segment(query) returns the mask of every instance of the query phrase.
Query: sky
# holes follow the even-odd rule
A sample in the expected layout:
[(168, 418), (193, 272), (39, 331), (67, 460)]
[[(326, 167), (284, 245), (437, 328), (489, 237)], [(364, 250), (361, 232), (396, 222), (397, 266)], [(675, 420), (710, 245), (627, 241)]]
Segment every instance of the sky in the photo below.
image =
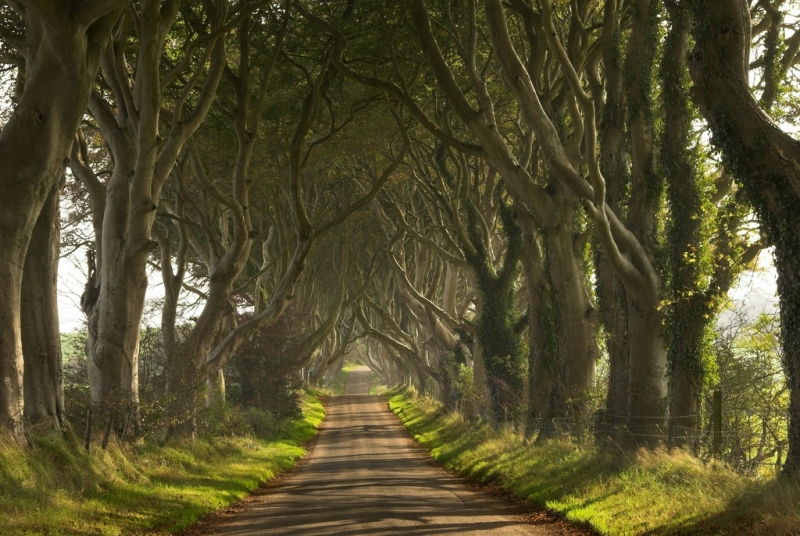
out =
[[(732, 301), (732, 309), (746, 312), (747, 318), (752, 319), (762, 312), (773, 313), (777, 312), (776, 272), (773, 264), (771, 251), (767, 250), (760, 254), (757, 271), (744, 273), (738, 283), (731, 291), (729, 295)], [(81, 249), (61, 259), (58, 277), (58, 305), (62, 332), (69, 332), (80, 329), (85, 323), (85, 316), (80, 309), (80, 298), (86, 279), (86, 265), (85, 250)], [(10, 109), (9, 98), (12, 81), (10, 73), (0, 73), (0, 124), (5, 123), (6, 115)], [(163, 297), (163, 287), (160, 283), (160, 277), (151, 271), (147, 299), (151, 303)], [(151, 310), (144, 320), (147, 325), (156, 325), (160, 321)], [(795, 18), (800, 11), (800, 3), (794, 0), (790, 3), (797, 5), (790, 13)], [(734, 316), (724, 312), (719, 320), (723, 324)], [(782, 127), (793, 130), (793, 125), (783, 124)]]
[[(777, 275), (772, 259), (772, 250), (763, 250), (758, 258), (757, 270), (744, 272), (737, 283), (728, 294), (731, 299), (731, 310), (743, 313), (749, 321), (755, 320), (761, 313), (775, 314), (778, 310), (777, 288), (776, 283)], [(85, 251), (81, 249), (68, 256), (61, 259), (58, 278), (58, 304), (62, 332), (70, 332), (80, 330), (85, 324), (85, 316), (80, 308), (80, 298), (86, 279), (86, 264)], [(165, 295), (158, 273), (150, 269), (149, 276), (150, 283), (146, 299), (149, 304), (159, 300)], [(159, 320), (157, 312), (146, 306), (146, 314), (143, 322), (147, 325), (158, 325)], [(720, 315), (719, 324), (724, 325), (733, 321), (736, 315), (726, 310)]]

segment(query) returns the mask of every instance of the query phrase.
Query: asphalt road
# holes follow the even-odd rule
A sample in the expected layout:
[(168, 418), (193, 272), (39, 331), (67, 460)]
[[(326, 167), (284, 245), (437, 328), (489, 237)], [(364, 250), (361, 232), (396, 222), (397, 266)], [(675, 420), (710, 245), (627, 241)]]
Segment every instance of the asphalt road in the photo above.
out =
[(490, 495), (469, 488), (461, 480), (434, 466), (410, 437), (397, 418), (387, 408), (384, 398), (368, 395), (369, 371), (362, 370), (350, 373), (346, 386), (346, 395), (331, 398), (328, 405), (328, 415), (320, 430), (316, 446), (304, 465), (275, 488), (244, 504), (242, 509), (204, 528), (204, 534), (235, 536), (254, 535), (337, 535), (341, 536), (374, 535), (517, 535), (574, 534), (563, 523), (549, 519), (529, 523), (510, 506)]

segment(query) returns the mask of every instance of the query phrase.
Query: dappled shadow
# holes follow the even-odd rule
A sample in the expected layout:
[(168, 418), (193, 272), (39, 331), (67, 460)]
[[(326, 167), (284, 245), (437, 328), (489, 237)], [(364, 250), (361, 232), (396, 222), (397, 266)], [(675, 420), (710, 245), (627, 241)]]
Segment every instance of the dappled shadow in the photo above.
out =
[[(436, 434), (437, 460), (445, 464), (456, 463), (462, 473), (472, 480), (481, 483), (495, 483), (514, 489), (520, 499), (529, 500), (544, 496), (549, 500), (560, 501), (567, 497), (573, 497), (576, 489), (586, 489), (600, 482), (606, 481), (624, 471), (634, 463), (634, 455), (622, 455), (618, 452), (611, 453), (599, 450), (595, 453), (582, 453), (581, 458), (566, 464), (557, 459), (549, 464), (547, 455), (543, 457), (540, 450), (552, 448), (560, 457), (564, 455), (557, 443), (525, 446), (520, 443), (520, 448), (512, 449), (513, 455), (493, 459), (488, 464), (486, 456), (476, 449), (475, 434), (468, 423), (456, 423), (443, 426), (440, 414), (431, 413), (416, 418), (411, 427), (416, 434)], [(583, 502), (578, 501), (563, 513), (588, 506), (601, 499), (594, 498)], [(527, 470), (519, 471), (515, 469), (524, 465)], [(536, 455), (531, 454), (533, 449), (539, 450)], [(539, 506), (546, 506), (540, 502)]]
[[(515, 508), (467, 488), (460, 479), (434, 467), (409, 436), (396, 417), (387, 410), (384, 398), (360, 394), (350, 394), (329, 399), (327, 417), (312, 455), (300, 471), (269, 492), (248, 503), (231, 518), (210, 527), (209, 534), (244, 536), (260, 534), (361, 536), (407, 534), (423, 535), (446, 534), (537, 534), (533, 525), (526, 525), (510, 515), (518, 512)], [(365, 390), (362, 378), (355, 378), (361, 393)], [(541, 520), (542, 525), (552, 520)]]

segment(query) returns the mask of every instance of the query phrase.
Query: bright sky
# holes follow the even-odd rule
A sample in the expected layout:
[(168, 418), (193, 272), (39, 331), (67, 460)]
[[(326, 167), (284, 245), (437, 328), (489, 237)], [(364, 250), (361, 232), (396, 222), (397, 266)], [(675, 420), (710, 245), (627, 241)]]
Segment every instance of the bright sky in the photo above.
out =
[[(745, 273), (730, 294), (734, 309), (744, 309), (750, 319), (762, 312), (777, 312), (776, 274), (772, 259), (771, 252), (764, 251), (759, 258), (759, 270)], [(62, 259), (59, 266), (58, 287), (58, 302), (62, 333), (80, 329), (85, 323), (85, 317), (79, 306), (80, 298), (86, 279), (86, 259), (84, 250), (79, 250)], [(0, 76), (0, 124), (5, 123), (5, 117), (10, 107), (8, 98), (10, 94), (12, 81), (7, 72)], [(163, 287), (157, 274), (151, 273), (147, 296), (148, 301), (163, 299)], [(145, 324), (154, 325), (159, 322), (158, 315), (152, 312), (146, 313)], [(793, 16), (800, 11), (800, 7), (796, 7)], [(796, 0), (792, 0), (791, 4), (800, 5)], [(723, 315), (722, 323), (726, 322)]]
[[(61, 332), (70, 332), (82, 329), (87, 319), (80, 308), (80, 299), (86, 280), (86, 262), (85, 249), (81, 249), (69, 256), (61, 259), (59, 264), (58, 285), (58, 303)], [(151, 326), (156, 325), (160, 322), (160, 317), (152, 311), (148, 304), (163, 298), (164, 294), (163, 285), (159, 274), (153, 270), (149, 270), (149, 284), (147, 292), (144, 323)]]
[[(749, 320), (754, 320), (760, 313), (776, 313), (778, 309), (777, 289), (776, 284), (777, 274), (773, 263), (771, 250), (765, 250), (758, 256), (758, 270), (744, 272), (738, 283), (729, 293), (732, 303), (732, 310), (743, 312)], [(84, 250), (80, 250), (69, 256), (61, 259), (59, 267), (58, 288), (58, 303), (62, 333), (81, 329), (85, 322), (85, 316), (80, 309), (79, 303), (86, 279), (86, 259)], [(148, 303), (163, 298), (164, 293), (159, 274), (151, 270), (149, 274), (150, 283), (147, 293)], [(151, 311), (146, 305), (145, 325), (157, 325), (160, 320), (156, 311)], [(725, 324), (733, 319), (733, 314), (725, 312), (721, 315), (720, 323)]]

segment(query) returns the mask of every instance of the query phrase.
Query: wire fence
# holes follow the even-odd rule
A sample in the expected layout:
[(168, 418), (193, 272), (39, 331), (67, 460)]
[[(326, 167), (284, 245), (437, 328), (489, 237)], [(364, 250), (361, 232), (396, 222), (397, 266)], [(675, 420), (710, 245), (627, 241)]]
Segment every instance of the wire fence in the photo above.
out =
[[(601, 410), (590, 415), (528, 418), (521, 416), (506, 419), (506, 424), (533, 440), (540, 438), (568, 438), (585, 446), (596, 445), (602, 448), (659, 447), (684, 449), (704, 460), (721, 460), (739, 473), (769, 476), (781, 469), (788, 450), (787, 430), (788, 416), (783, 411), (765, 415), (750, 407), (741, 405), (726, 407), (722, 391), (717, 390), (698, 413), (674, 416), (610, 414)], [(461, 411), (469, 414), (471, 408), (461, 406)]]

